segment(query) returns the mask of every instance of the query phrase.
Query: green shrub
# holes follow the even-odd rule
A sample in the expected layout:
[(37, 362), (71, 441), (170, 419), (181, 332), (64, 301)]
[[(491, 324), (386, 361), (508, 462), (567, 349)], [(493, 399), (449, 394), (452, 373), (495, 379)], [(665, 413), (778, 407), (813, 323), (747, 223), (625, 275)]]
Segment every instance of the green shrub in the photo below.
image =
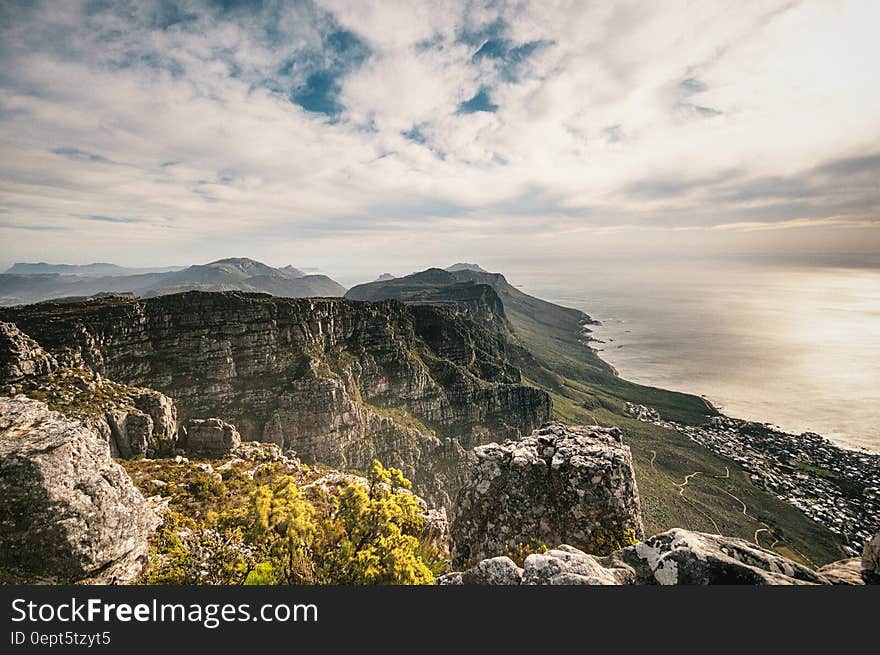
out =
[[(153, 560), (144, 582), (159, 584), (427, 584), (433, 581), (431, 550), (419, 542), (425, 525), (416, 497), (408, 491), (410, 483), (399, 470), (374, 462), (366, 485), (345, 481), (328, 491), (302, 490), (293, 475), (275, 475), (256, 481), (248, 503), (238, 506), (222, 506), (219, 511), (209, 511), (199, 524), (173, 511), (169, 512), (155, 546)], [(191, 472), (188, 483), (190, 493), (201, 497), (223, 493), (225, 486), (210, 475)]]

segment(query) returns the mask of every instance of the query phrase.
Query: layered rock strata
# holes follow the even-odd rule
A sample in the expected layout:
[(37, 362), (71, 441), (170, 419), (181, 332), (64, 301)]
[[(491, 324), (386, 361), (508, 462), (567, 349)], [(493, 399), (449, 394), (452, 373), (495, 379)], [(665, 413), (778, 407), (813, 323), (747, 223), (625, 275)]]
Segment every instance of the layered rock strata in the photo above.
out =
[(546, 392), (520, 384), (519, 371), (509, 363), (501, 303), (487, 304), (483, 313), (466, 306), (406, 305), (392, 301), (370, 303), (331, 299), (289, 299), (255, 294), (194, 292), (145, 300), (113, 298), (68, 304), (48, 303), (0, 310), (0, 318), (12, 320), (67, 367), (83, 367), (126, 385), (150, 387), (174, 399), (182, 421), (211, 415), (236, 426), (242, 439), (276, 443), (285, 450), (294, 449), (305, 462), (321, 462), (337, 468), (366, 470), (374, 458), (401, 469), (430, 500), (449, 505), (467, 448), (494, 438), (516, 437), (527, 433), (550, 417), (550, 399)]

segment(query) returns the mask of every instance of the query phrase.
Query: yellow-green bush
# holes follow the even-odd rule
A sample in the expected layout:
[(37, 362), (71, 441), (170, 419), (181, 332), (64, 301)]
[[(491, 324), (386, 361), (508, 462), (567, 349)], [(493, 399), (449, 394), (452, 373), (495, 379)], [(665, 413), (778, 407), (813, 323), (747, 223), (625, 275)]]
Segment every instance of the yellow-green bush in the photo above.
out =
[(345, 480), (328, 490), (314, 488), (302, 489), (293, 475), (268, 476), (256, 481), (248, 503), (209, 512), (197, 527), (183, 526), (186, 521), (173, 511), (166, 518), (146, 582), (172, 584), (425, 584), (433, 582), (426, 549), (419, 541), (425, 525), (416, 497), (407, 491), (411, 485), (399, 469), (383, 467), (378, 461), (373, 464), (367, 486)]

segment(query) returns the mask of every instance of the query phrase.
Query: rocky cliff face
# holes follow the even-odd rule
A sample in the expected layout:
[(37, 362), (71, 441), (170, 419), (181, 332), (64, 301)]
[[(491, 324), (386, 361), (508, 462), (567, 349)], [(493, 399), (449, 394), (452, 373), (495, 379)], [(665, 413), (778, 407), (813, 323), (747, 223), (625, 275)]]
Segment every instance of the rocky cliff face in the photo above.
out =
[(56, 369), (58, 365), (54, 357), (44, 351), (36, 341), (22, 332), (12, 323), (0, 322), (0, 386), (13, 387), (19, 382), (31, 376), (45, 375)]
[(593, 553), (605, 554), (644, 537), (639, 497), (629, 448), (621, 444), (617, 429), (578, 426), (568, 427), (552, 422), (522, 440), (481, 446), (475, 449), (476, 462), (469, 468), (465, 482), (456, 499), (452, 531), (454, 562), (458, 566), (481, 559), (534, 548), (540, 544), (569, 543)]
[[(365, 469), (375, 457), (402, 469), (431, 500), (449, 501), (448, 491), (439, 488), (438, 479), (456, 479), (463, 449), (487, 440), (527, 434), (550, 416), (550, 400), (545, 392), (521, 385), (519, 371), (509, 364), (501, 304), (488, 304), (479, 312), (466, 305), (404, 305), (391, 301), (368, 303), (331, 299), (286, 299), (252, 294), (195, 292), (145, 300), (115, 298), (72, 304), (44, 304), (1, 310), (0, 317), (12, 321), (68, 367), (86, 367), (123, 384), (151, 387), (175, 399), (181, 419), (213, 416), (235, 424), (243, 439), (271, 442), (296, 451), (304, 461), (319, 461), (335, 467)], [(436, 463), (457, 456), (454, 468), (438, 470)]]
[(19, 396), (0, 398), (0, 569), (0, 583), (17, 583), (130, 582), (139, 574), (146, 560), (149, 536), (160, 522), (124, 470), (111, 459), (108, 443), (85, 425), (49, 410), (45, 403)]
[(142, 456), (168, 455), (176, 445), (178, 428), (176, 407), (171, 399), (155, 390), (119, 384), (87, 369), (58, 368), (47, 374), (26, 377), (11, 387), (25, 396), (46, 402), (49, 408), (82, 422), (109, 444), (112, 456), (130, 459)]

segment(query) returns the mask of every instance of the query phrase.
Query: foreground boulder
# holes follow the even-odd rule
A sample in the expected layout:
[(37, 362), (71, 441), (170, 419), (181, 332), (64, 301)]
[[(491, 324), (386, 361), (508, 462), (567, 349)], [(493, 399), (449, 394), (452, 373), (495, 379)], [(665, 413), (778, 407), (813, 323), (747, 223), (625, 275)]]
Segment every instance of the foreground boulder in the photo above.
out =
[(621, 549), (605, 557), (597, 557), (567, 545), (526, 557), (522, 569), (506, 556), (487, 559), (464, 571), (440, 576), (436, 583), (444, 585), (473, 584), (574, 585), (686, 585), (731, 584), (763, 585), (854, 584), (837, 579), (830, 579), (779, 555), (755, 546), (741, 539), (675, 529), (654, 536), (636, 545)]
[(128, 583), (142, 571), (148, 551), (147, 540), (160, 521), (122, 468), (111, 459), (108, 443), (85, 425), (48, 409), (45, 403), (21, 396), (0, 399), (0, 583)]
[(241, 437), (235, 427), (217, 418), (209, 418), (207, 419), (192, 419), (187, 422), (185, 428), (186, 434), (184, 442), (185, 449), (189, 453), (211, 457), (223, 456), (236, 450), (241, 444)]
[(867, 584), (880, 584), (880, 530), (864, 546), (863, 554), (861, 562), (861, 573), (864, 580)]
[(26, 334), (20, 331), (14, 323), (0, 322), (0, 385), (13, 385), (29, 376), (45, 375), (56, 369), (58, 365), (54, 357), (44, 351), (37, 342)]
[(689, 531), (681, 529), (674, 529), (654, 536), (631, 547), (621, 550), (616, 556), (634, 569), (638, 582), (666, 585), (683, 584), (748, 584), (752, 585), (795, 584), (826, 584), (826, 580), (811, 569), (742, 539)]
[(475, 447), (476, 462), (468, 471), (466, 480), (457, 498), (452, 531), (454, 563), (458, 566), (547, 544), (567, 543), (590, 552), (604, 554), (632, 543), (644, 536), (639, 498), (630, 450), (619, 441), (619, 431), (600, 427), (566, 426), (552, 422), (519, 441)]
[(859, 586), (865, 584), (862, 574), (862, 562), (860, 558), (852, 558), (831, 563), (821, 567), (816, 572), (832, 584), (839, 585), (852, 585)]
[(539, 554), (532, 554), (527, 557), (521, 569), (509, 557), (503, 556), (483, 560), (468, 570), (458, 573), (445, 574), (437, 579), (437, 584), (446, 585), (620, 585), (637, 583), (635, 571), (627, 565), (611, 557), (594, 557), (566, 544)]

